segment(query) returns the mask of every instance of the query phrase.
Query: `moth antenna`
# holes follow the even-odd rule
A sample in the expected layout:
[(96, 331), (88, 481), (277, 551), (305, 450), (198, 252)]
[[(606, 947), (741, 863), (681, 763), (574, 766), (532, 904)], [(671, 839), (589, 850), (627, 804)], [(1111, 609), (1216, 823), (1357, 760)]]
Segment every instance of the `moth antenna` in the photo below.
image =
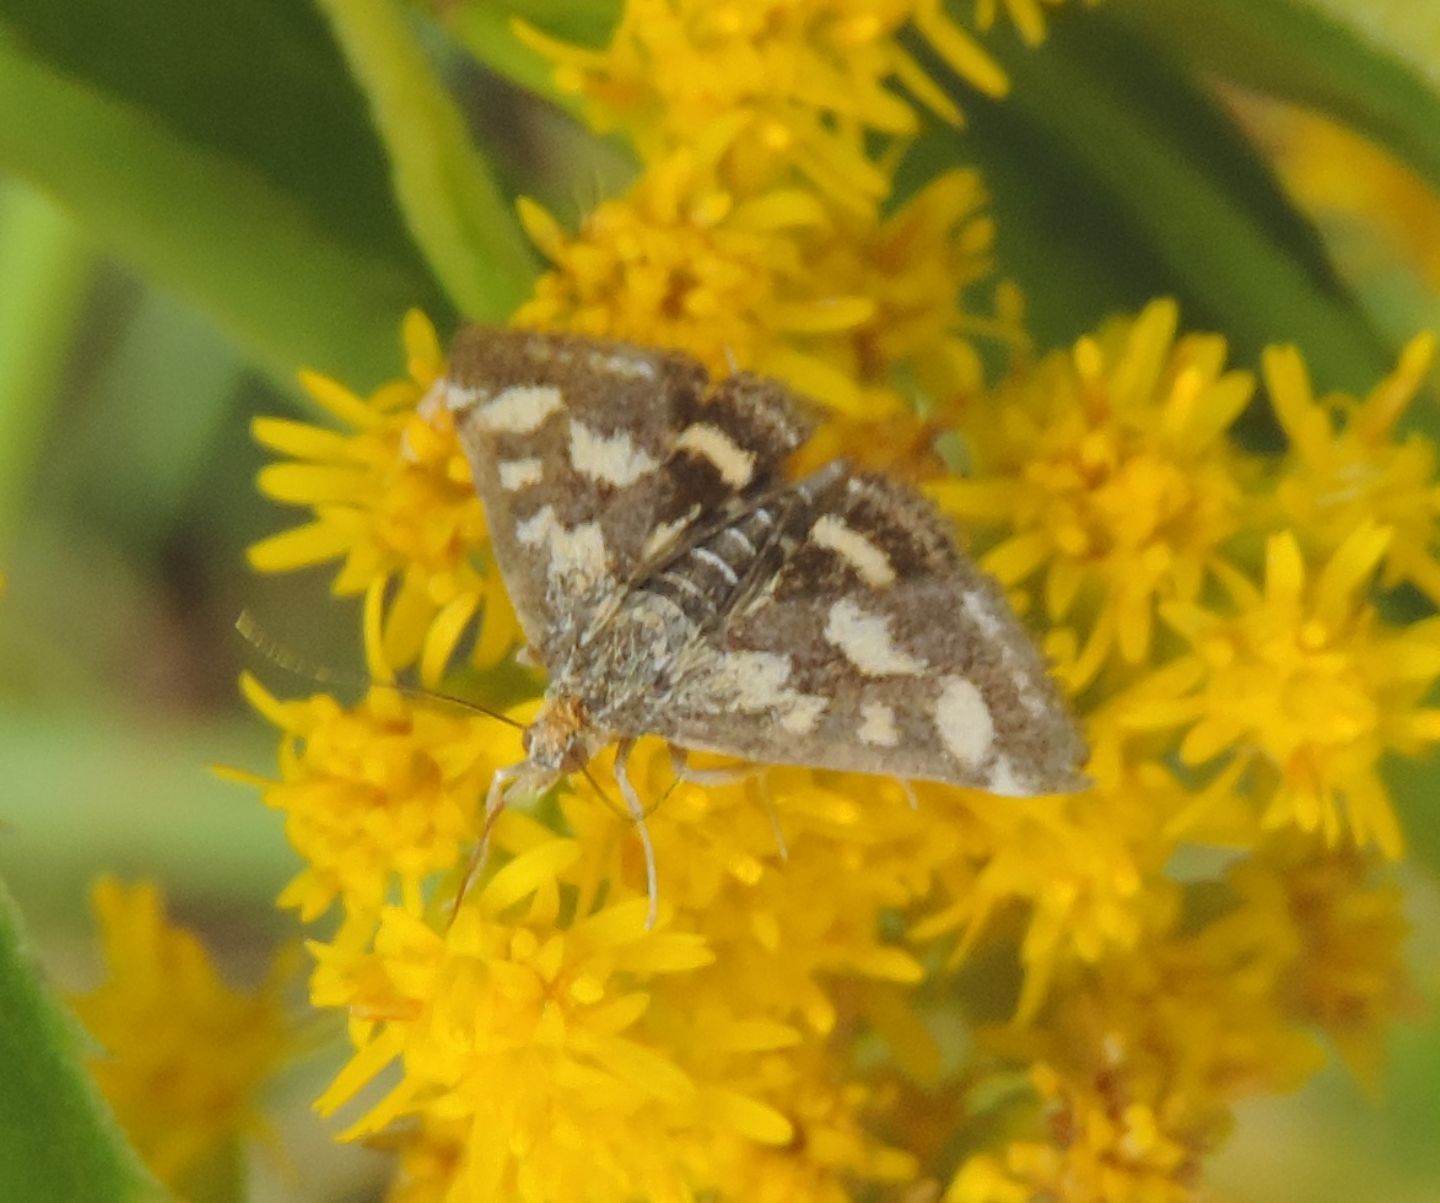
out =
[(380, 680), (363, 673), (354, 673), (318, 664), (276, 639), (263, 629), (247, 609), (236, 618), (235, 629), (254, 649), (282, 670), (320, 685), (336, 685), (355, 688), (379, 688), (388, 689), (413, 700), (446, 702), (459, 708), (491, 718), (513, 728), (523, 729), (524, 724), (506, 715), (466, 698), (440, 691)]

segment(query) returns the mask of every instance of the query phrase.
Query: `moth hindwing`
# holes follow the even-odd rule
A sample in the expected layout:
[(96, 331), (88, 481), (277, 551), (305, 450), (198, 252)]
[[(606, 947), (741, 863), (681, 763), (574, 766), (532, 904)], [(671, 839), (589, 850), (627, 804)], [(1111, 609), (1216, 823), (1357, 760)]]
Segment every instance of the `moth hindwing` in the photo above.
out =
[(527, 736), (526, 776), (540, 782), (579, 767), (606, 743), (656, 733), (681, 749), (702, 749), (750, 759), (941, 781), (1019, 796), (1083, 788), (1084, 747), (1037, 652), (995, 586), (962, 555), (940, 517), (910, 487), (836, 462), (801, 480), (786, 479), (783, 464), (810, 433), (809, 409), (777, 382), (741, 373), (714, 383), (688, 355), (563, 335), (469, 327), (460, 332), (436, 400), (452, 408), (489, 522), (493, 546), (527, 639), (550, 673), (546, 704)]

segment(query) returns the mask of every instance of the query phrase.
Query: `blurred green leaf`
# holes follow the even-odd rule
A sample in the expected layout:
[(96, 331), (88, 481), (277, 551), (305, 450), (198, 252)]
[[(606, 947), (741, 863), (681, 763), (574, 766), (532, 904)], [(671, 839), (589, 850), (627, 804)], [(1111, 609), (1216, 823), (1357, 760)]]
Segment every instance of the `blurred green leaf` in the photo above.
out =
[(1400, 47), (1380, 43), (1381, 24), (1366, 14), (1367, 3), (1300, 3), (1295, 0), (1209, 0), (1201, 6), (1187, 0), (1114, 0), (1109, 9), (1127, 24), (1203, 70), (1271, 95), (1323, 110), (1389, 149), (1440, 188), (1440, 90), (1403, 60)]
[(392, 0), (318, 0), (370, 101), (373, 119), (389, 154), (396, 193), (410, 227), (432, 270), (467, 317), (501, 320), (523, 300), (535, 271), (528, 244), (509, 201), (501, 194), (485, 162), (469, 138), (458, 108), (436, 77), (401, 8)]
[(7, 706), (0, 709), (0, 763), (6, 764), (5, 830), (0, 831), (0, 871), (27, 907), (51, 915), (80, 912), (89, 882), (101, 871), (160, 879), (173, 893), (218, 898), (265, 913), (299, 862), (285, 840), (282, 821), (259, 803), (255, 788), (217, 777), (209, 766), (218, 763), (258, 772), (274, 772), (273, 741), (260, 719), (244, 716), (227, 723), (144, 720), (85, 710), (39, 712)]
[[(217, 459), (237, 456), (234, 446), (223, 443), (231, 406), (241, 394), (248, 367), (232, 346), (193, 308), (154, 290), (143, 293), (126, 324), (123, 339), (108, 362), (87, 422), (77, 425), (69, 448), (86, 475), (73, 481), (76, 492), (126, 546), (156, 549), (201, 512), (215, 482)], [(73, 477), (77, 468), (64, 462), (54, 469)]]
[(959, 96), (969, 121), (965, 130), (933, 132), (917, 157), (922, 166), (938, 153), (978, 160), (994, 193), (1001, 270), (1020, 280), (1030, 300), (1032, 325), (1044, 345), (1068, 342), (1113, 309), (1135, 309), (1157, 294), (1179, 297), (1187, 327), (1222, 330), (1230, 337), (1236, 361), (1253, 360), (1265, 344), (1291, 340), (1302, 345), (1317, 380), (1327, 387), (1366, 388), (1392, 365), (1392, 353), (1336, 276), (1316, 232), (1288, 200), (1244, 136), (1177, 58), (1097, 11), (1060, 12), (1047, 44), (1035, 51), (999, 34), (986, 43), (1012, 77), (1013, 91), (999, 103), (969, 93)]
[(394, 331), (405, 308), (420, 304), (444, 326), (451, 314), (412, 243), (389, 191), (386, 160), (366, 119), (365, 110), (321, 19), (305, 5), (222, 0), (198, 6), (183, 0), (156, 0), (137, 7), (114, 0), (0, 0), (0, 110), (13, 116), (0, 123), (0, 165), (53, 196), (89, 230), (142, 271), (193, 299), (270, 372), (288, 381), (301, 363), (340, 375), (363, 387), (393, 374)]
[(35, 959), (26, 947), (15, 906), (0, 882), (0, 1047), (0, 1199), (69, 1203), (124, 1203), (165, 1198), (124, 1140), (81, 1065), (80, 1052), (84, 1037), (72, 1018), (47, 996)]
[(20, 184), (0, 182), (0, 367), (0, 559), (7, 559), (11, 537), (21, 522), (24, 501), (38, 467), (36, 450), (48, 427), (50, 411), (57, 399), (57, 387), (70, 346), (70, 333), (87, 296), (93, 255), (71, 223), (50, 204)]

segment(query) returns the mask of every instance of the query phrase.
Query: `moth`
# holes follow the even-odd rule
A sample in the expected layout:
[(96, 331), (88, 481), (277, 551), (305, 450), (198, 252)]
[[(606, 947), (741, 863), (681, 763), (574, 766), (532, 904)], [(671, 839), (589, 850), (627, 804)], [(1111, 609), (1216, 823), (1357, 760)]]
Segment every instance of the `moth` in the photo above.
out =
[(813, 408), (775, 380), (741, 372), (716, 381), (689, 355), (561, 334), (468, 326), (454, 341), (448, 371), (426, 403), (451, 410), (487, 516), (492, 546), (532, 655), (550, 675), (542, 708), (524, 734), (525, 761), (497, 772), (486, 797), (486, 829), (509, 799), (538, 794), (616, 742), (615, 779), (643, 839), (654, 916), (654, 857), (626, 760), (638, 736), (656, 734), (680, 752), (700, 749), (760, 763), (784, 763), (949, 783), (1017, 797), (1079, 790), (1085, 749), (1038, 652), (992, 582), (961, 553), (941, 517), (912, 488), (837, 460), (798, 481), (787, 478), (784, 465), (814, 427)]

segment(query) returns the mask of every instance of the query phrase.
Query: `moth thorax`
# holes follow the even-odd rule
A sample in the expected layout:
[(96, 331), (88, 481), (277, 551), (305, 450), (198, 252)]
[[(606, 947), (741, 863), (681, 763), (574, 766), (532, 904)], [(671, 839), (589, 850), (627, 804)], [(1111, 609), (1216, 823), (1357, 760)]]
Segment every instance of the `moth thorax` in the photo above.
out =
[(546, 699), (535, 720), (523, 733), (523, 742), (530, 765), (560, 774), (574, 772), (583, 767), (590, 757), (589, 722), (587, 710), (579, 698), (568, 694)]

